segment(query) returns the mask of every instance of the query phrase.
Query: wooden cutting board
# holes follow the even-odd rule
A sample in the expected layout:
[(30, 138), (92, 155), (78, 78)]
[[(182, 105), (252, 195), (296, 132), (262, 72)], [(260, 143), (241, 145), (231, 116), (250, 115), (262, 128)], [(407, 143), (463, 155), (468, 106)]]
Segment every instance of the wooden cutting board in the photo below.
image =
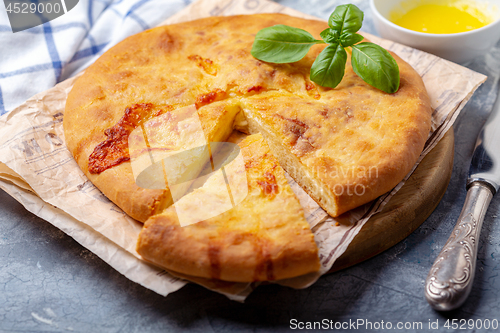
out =
[(450, 129), (432, 151), (427, 155), (404, 185), (389, 201), (382, 211), (370, 218), (353, 240), (343, 255), (337, 259), (330, 272), (337, 271), (365, 260), (393, 246), (408, 236), (424, 222), (437, 206), (446, 191), (452, 173), (454, 150), (454, 138), (453, 129)]

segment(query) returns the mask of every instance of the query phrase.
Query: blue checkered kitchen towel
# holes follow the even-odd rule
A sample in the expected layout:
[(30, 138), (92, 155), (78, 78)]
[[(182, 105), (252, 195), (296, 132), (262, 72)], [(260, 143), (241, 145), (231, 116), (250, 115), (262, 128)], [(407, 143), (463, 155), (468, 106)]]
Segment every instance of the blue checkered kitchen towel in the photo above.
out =
[(155, 26), (191, 3), (193, 0), (80, 0), (76, 6), (65, 14), (41, 25), (23, 31), (12, 33), (4, 2), (0, 0), (0, 115), (7, 113), (32, 96), (50, 88), (84, 69), (106, 50), (126, 37)]

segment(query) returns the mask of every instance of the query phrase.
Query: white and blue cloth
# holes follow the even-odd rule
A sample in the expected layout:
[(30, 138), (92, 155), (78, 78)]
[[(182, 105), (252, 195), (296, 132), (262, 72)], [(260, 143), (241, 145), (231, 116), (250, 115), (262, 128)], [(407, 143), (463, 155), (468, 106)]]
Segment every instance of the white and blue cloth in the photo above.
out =
[(155, 26), (190, 4), (193, 0), (80, 0), (74, 8), (58, 18), (35, 27), (14, 34), (11, 29), (4, 2), (0, 0), (0, 115), (7, 113), (35, 94), (46, 90), (81, 71), (93, 62), (106, 50), (128, 36)]

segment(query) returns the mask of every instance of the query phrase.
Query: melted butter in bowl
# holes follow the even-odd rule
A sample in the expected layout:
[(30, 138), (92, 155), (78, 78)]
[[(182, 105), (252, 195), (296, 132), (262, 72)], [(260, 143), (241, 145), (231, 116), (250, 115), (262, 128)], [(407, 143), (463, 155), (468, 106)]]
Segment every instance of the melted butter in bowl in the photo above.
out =
[(417, 5), (406, 11), (399, 9), (394, 9), (390, 14), (390, 20), (394, 23), (404, 28), (419, 32), (439, 34), (444, 34), (459, 33), (481, 28), (493, 22), (494, 18), (487, 12), (487, 8), (482, 4), (476, 1), (470, 0), (449, 0), (445, 1), (414, 1), (408, 2)]
[(500, 38), (500, 0), (370, 0), (375, 26), (381, 37), (422, 50), (461, 64), (466, 64), (472, 60), (485, 54), (495, 45)]

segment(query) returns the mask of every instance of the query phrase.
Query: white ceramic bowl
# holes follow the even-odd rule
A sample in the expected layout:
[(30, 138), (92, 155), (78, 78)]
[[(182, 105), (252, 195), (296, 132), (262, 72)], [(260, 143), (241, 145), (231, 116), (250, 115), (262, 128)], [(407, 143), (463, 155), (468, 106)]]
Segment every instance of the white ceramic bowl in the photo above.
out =
[[(500, 0), (475, 0), (488, 8), (488, 12), (495, 20), (491, 23), (481, 28), (465, 32), (452, 34), (432, 34), (413, 31), (399, 26), (389, 21), (391, 11), (398, 7), (403, 3), (408, 3), (408, 0), (370, 0), (375, 26), (381, 37), (425, 51), (460, 64), (466, 64), (475, 58), (488, 52), (491, 47), (495, 45), (500, 38)], [(411, 1), (411, 3), (418, 3), (418, 1)]]

